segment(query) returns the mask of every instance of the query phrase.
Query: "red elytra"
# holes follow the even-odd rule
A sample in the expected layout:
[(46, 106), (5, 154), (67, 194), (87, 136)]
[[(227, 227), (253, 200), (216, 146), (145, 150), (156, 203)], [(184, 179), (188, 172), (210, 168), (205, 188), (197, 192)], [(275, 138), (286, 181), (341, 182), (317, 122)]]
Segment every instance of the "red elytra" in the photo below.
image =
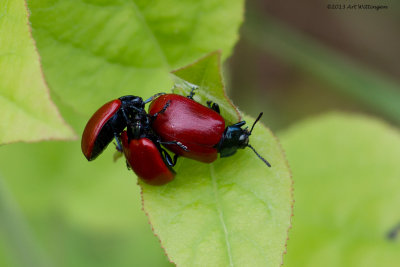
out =
[(110, 120), (112, 120), (121, 107), (121, 100), (117, 99), (109, 102), (105, 104), (96, 111), (92, 116), (88, 122), (85, 128), (82, 136), (81, 145), (82, 151), (85, 156), (88, 160), (92, 160), (96, 158), (112, 140), (114, 136), (107, 132), (106, 125)]
[(132, 139), (129, 143), (127, 132), (123, 131), (121, 135), (121, 139), (124, 153), (127, 161), (130, 166), (137, 176), (145, 182), (152, 185), (162, 185), (174, 180), (175, 174), (165, 163), (160, 152), (155, 144), (149, 139), (145, 137), (137, 139)]
[[(225, 130), (225, 123), (223, 117), (213, 110), (187, 97), (174, 94), (159, 95), (159, 97), (152, 101), (148, 113), (152, 115), (160, 112), (154, 119), (152, 125), (153, 130), (157, 133), (164, 142), (178, 141), (187, 146), (187, 151), (176, 145), (164, 145), (170, 150), (178, 155), (194, 159), (202, 162), (209, 163), (214, 161), (218, 158), (218, 153), (216, 146), (220, 140)], [(165, 111), (160, 113), (168, 102), (169, 104)]]

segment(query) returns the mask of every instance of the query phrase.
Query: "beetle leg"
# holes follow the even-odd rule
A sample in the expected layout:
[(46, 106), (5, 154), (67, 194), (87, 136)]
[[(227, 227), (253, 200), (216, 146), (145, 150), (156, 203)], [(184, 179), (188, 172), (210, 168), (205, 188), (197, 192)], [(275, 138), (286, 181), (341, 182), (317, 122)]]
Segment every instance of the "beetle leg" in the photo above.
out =
[(208, 102), (207, 100), (207, 106), (211, 109), (215, 111), (219, 114), (220, 114), (220, 109), (218, 104), (213, 102), (209, 100)]
[(133, 105), (130, 105), (129, 108), (131, 108), (138, 112), (138, 113), (142, 113), (144, 111), (142, 109), (138, 108)]
[(115, 144), (117, 151), (122, 152), (123, 150), (121, 143), (119, 139), (119, 137), (117, 133), (114, 133), (114, 138), (116, 142)]
[(189, 151), (187, 147), (187, 146), (184, 145), (180, 142), (176, 141), (172, 141), (166, 142), (159, 141), (157, 142), (163, 145), (176, 145), (183, 149), (183, 150), (187, 152)]
[(156, 94), (151, 97), (143, 102), (145, 103), (143, 104), (146, 104), (152, 101), (156, 98), (162, 95), (167, 94), (162, 92), (157, 94)]
[(126, 161), (126, 165), (128, 170), (131, 170), (131, 166), (129, 164), (127, 160)]
[(121, 107), (121, 111), (123, 115), (125, 120), (127, 123), (127, 125), (131, 125), (131, 121), (129, 116), (123, 107), (122, 109)]
[(173, 162), (174, 166), (176, 165), (179, 155), (177, 154), (175, 154), (173, 158)]
[(165, 162), (168, 166), (173, 167), (176, 165), (178, 156), (176, 153), (173, 158), (173, 160), (167, 151), (165, 149), (161, 148), (160, 150)]
[(242, 126), (246, 124), (246, 122), (245, 121), (241, 121), (232, 125), (231, 126), (241, 127)]
[(193, 100), (193, 96), (195, 95), (194, 89), (195, 90), (199, 88), (193, 86), (191, 89), (191, 91), (189, 95), (188, 97), (187, 95), (188, 98)]
[(164, 106), (160, 111), (153, 114), (152, 116), (153, 118), (157, 117), (161, 112), (161, 114), (164, 113), (169, 106), (171, 101), (169, 99), (166, 104)]

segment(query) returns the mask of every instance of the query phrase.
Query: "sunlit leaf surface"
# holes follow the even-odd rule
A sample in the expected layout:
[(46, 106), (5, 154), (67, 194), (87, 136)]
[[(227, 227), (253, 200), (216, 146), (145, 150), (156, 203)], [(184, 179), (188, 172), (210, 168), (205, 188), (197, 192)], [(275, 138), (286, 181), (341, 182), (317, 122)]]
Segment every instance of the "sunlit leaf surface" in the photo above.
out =
[(28, 14), (23, 0), (3, 0), (0, 4), (0, 112), (1, 116), (0, 125), (0, 144), (22, 141), (27, 142), (52, 139), (73, 139), (75, 136), (71, 128), (62, 119), (56, 107), (51, 100), (47, 86), (44, 80), (37, 52), (30, 31), (28, 23)]
[(72, 0), (68, 1), (40, 0), (38, 1), (29, 1), (28, 5), (32, 13), (31, 20), (33, 31), (42, 60), (45, 74), (51, 88), (60, 98), (65, 103), (82, 113), (91, 114), (100, 104), (120, 96), (130, 94), (146, 97), (161, 91), (169, 91), (173, 84), (169, 71), (189, 63), (205, 54), (221, 48), (225, 59), (230, 53), (233, 45), (238, 38), (238, 28), (242, 21), (243, 1), (213, 0), (192, 1), (162, 0), (157, 1), (125, 0), (112, 1), (98, 0)]

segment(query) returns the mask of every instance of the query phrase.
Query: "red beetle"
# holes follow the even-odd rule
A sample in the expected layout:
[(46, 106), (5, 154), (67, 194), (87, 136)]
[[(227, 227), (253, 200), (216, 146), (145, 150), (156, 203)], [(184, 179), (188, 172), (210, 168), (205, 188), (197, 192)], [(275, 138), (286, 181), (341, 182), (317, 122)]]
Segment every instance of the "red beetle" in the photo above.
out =
[[(176, 163), (178, 155), (171, 157), (166, 150), (162, 148), (160, 144), (164, 144), (151, 128), (151, 118), (144, 109), (145, 104), (151, 101), (156, 97), (165, 93), (159, 93), (144, 102), (141, 97), (133, 96), (125, 96), (107, 103), (97, 110), (88, 122), (83, 133), (81, 144), (83, 153), (88, 160), (93, 160), (104, 150), (114, 137), (117, 144), (117, 150), (124, 152), (128, 164), (141, 179), (150, 184), (157, 185), (165, 184), (173, 179), (175, 174), (172, 168)], [(179, 142), (167, 142), (167, 144), (180, 146), (184, 151), (188, 149)]]
[(169, 150), (179, 155), (200, 161), (210, 163), (217, 159), (218, 152), (215, 146), (220, 140), (225, 128), (225, 122), (221, 115), (214, 111), (187, 97), (173, 94), (167, 94), (154, 99), (149, 108), (149, 114), (154, 116), (152, 127), (156, 133), (160, 136), (163, 141), (178, 141), (187, 146), (187, 151), (182, 150), (179, 146), (167, 146)]
[[(218, 153), (223, 157), (231, 156), (240, 148), (250, 147), (257, 155), (261, 159), (269, 166), (271, 165), (263, 158), (248, 144), (249, 138), (256, 123), (260, 118), (262, 113), (257, 118), (250, 131), (240, 128), (245, 124), (245, 120), (226, 127), (225, 123), (219, 112), (218, 104), (207, 102), (208, 108), (196, 102), (192, 98), (194, 94), (193, 89), (189, 97), (172, 94), (157, 94), (145, 101), (136, 96), (125, 96), (107, 103), (97, 110), (86, 125), (82, 138), (82, 150), (87, 160), (94, 160), (115, 137), (117, 144), (117, 149), (124, 152), (128, 164), (139, 177), (147, 183), (154, 185), (162, 185), (174, 179), (175, 173), (172, 168), (176, 163), (178, 155), (209, 163), (217, 159)], [(161, 145), (165, 146), (175, 153), (173, 159)], [(150, 100), (149, 115), (145, 112), (144, 107)]]
[(148, 119), (148, 118), (144, 109), (146, 103), (151, 101), (158, 96), (165, 93), (160, 93), (151, 97), (144, 102), (142, 98), (137, 96), (127, 95), (111, 101), (105, 104), (94, 113), (88, 122), (83, 133), (81, 143), (82, 152), (89, 161), (93, 160), (101, 153), (115, 137), (118, 151), (123, 151), (119, 140), (119, 135), (127, 126), (131, 126), (135, 123), (134, 120), (138, 120), (135, 117), (139, 116), (140, 120)]
[(139, 178), (140, 178), (145, 182), (152, 185), (162, 185), (174, 180), (175, 173), (169, 165), (168, 159), (166, 161), (165, 155), (169, 155), (164, 153), (160, 146), (147, 137), (140, 137), (137, 139), (129, 139), (126, 131), (122, 131), (121, 138), (124, 153), (128, 164), (133, 170)]
[[(130, 114), (139, 111), (144, 111), (145, 102), (143, 101), (141, 97), (133, 96), (124, 96), (106, 103), (95, 112), (87, 123), (82, 136), (81, 144), (82, 152), (89, 161), (94, 160), (97, 156), (103, 152), (103, 151), (115, 137), (119, 145), (118, 139), (119, 135), (127, 125), (129, 121)], [(121, 149), (121, 145), (117, 146)]]
[[(252, 146), (248, 144), (249, 138), (256, 123), (261, 117), (262, 113), (258, 116), (250, 131), (241, 128), (246, 122), (242, 121), (225, 128), (225, 123), (223, 118), (219, 113), (219, 108), (217, 104), (208, 102), (209, 107), (204, 106), (192, 99), (193, 95), (193, 90), (189, 97), (173, 94), (164, 94), (152, 101), (148, 113), (153, 117), (151, 126), (164, 143), (167, 148), (178, 155), (194, 159), (206, 163), (210, 163), (216, 160), (219, 152), (221, 157), (227, 157), (235, 154), (238, 148), (250, 147), (256, 154), (267, 166), (271, 166), (265, 159), (258, 154)], [(181, 142), (187, 149), (182, 149), (182, 146), (170, 145), (167, 142)]]

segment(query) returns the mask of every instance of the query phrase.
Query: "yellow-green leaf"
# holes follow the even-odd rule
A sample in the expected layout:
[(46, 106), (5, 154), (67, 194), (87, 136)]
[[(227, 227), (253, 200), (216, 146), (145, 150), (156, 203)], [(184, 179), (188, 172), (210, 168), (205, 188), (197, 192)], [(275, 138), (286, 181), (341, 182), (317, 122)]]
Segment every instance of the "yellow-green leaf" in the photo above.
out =
[(35, 48), (34, 42), (31, 36), (28, 21), (28, 13), (23, 0), (3, 0), (0, 4), (0, 114), (2, 114), (0, 124), (0, 143), (8, 143), (20, 141), (29, 142), (50, 139), (71, 139), (75, 137), (73, 131), (62, 119), (56, 107), (51, 100), (48, 89), (44, 80), (40, 65), (39, 57)]
[(169, 72), (173, 69), (183, 66), (208, 53), (218, 49), (223, 50), (223, 59), (228, 56), (238, 38), (238, 29), (243, 19), (243, 0), (192, 0), (188, 1), (168, 0), (147, 1), (143, 0), (60, 0), (36, 0), (27, 2), (32, 13), (31, 19), (33, 31), (43, 63), (44, 71), (50, 86), (62, 101), (84, 114), (91, 114), (101, 104), (120, 96), (130, 94), (148, 97), (156, 93), (169, 91), (174, 86)]
[[(180, 266), (279, 266), (282, 261), (292, 210), (292, 185), (290, 172), (281, 148), (273, 134), (259, 122), (255, 127), (249, 143), (272, 164), (270, 169), (248, 148), (239, 151), (231, 157), (217, 159), (213, 164), (207, 164), (188, 159), (180, 158), (175, 169), (177, 173), (175, 180), (168, 184), (160, 187), (152, 186), (141, 183), (142, 189), (143, 205), (155, 233), (159, 238), (170, 260)], [(178, 74), (187, 81), (201, 85), (196, 93), (215, 96), (215, 102), (226, 103), (222, 82), (216, 82), (214, 86), (206, 86), (200, 81), (205, 77), (206, 84), (216, 80), (212, 77), (220, 77), (220, 68), (215, 66), (216, 54), (211, 55), (181, 70)], [(245, 117), (249, 124), (254, 122), (253, 118)], [(206, 61), (213, 64), (204, 64)]]

